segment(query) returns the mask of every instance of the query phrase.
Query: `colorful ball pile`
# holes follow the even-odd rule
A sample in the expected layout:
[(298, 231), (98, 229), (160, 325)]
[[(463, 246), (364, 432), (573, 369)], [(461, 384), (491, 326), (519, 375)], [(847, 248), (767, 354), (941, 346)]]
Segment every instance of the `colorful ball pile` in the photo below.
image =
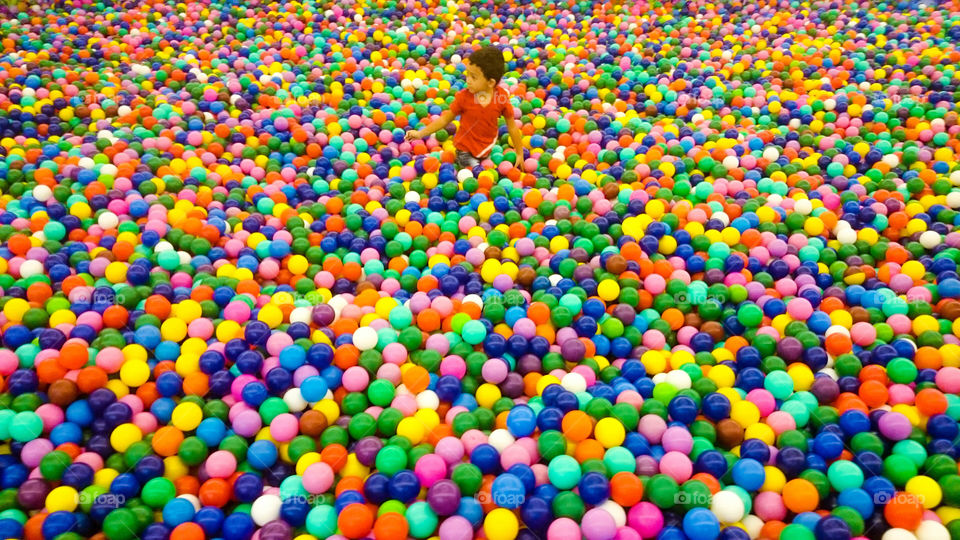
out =
[[(784, 0), (426, 2), (422, 0), (120, 2), (114, 1), (4, 2), (0, 21), (0, 539), (55, 540), (356, 540), (534, 540), (960, 540), (960, 47), (960, 14), (952, 2)], [(524, 148), (520, 169), (504, 128), (489, 158), (471, 171), (454, 168), (453, 124), (423, 142), (403, 137), (439, 116), (464, 84), (462, 59), (485, 43), (501, 47)]]

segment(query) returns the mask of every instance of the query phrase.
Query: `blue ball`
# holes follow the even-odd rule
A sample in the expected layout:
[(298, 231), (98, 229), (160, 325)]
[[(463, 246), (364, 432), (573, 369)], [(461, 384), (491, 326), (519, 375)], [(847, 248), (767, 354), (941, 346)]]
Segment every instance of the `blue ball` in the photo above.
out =
[(206, 533), (208, 537), (215, 537), (220, 530), (225, 517), (223, 511), (216, 507), (211, 506), (207, 506), (199, 509), (194, 516), (194, 522), (201, 526)]
[(248, 448), (247, 455), (247, 460), (250, 465), (257, 469), (263, 470), (273, 466), (276, 462), (279, 454), (276, 445), (270, 441), (264, 440), (254, 441)]
[(549, 502), (539, 497), (534, 496), (527, 500), (520, 510), (523, 523), (532, 530), (537, 531), (544, 531), (552, 521), (553, 516), (551, 507)]
[(56, 511), (49, 514), (43, 522), (41, 532), (45, 540), (51, 540), (57, 536), (71, 530), (75, 527), (77, 522), (76, 517), (72, 512), (64, 511)]
[(420, 481), (414, 472), (409, 470), (401, 470), (394, 475), (390, 480), (388, 488), (391, 498), (398, 500), (405, 503), (409, 503), (415, 500), (420, 491), (421, 487)]
[(521, 479), (512, 474), (506, 473), (498, 476), (494, 479), (491, 489), (491, 494), (493, 503), (500, 507), (511, 509), (519, 508), (524, 502), (526, 490)]
[(175, 527), (182, 523), (192, 521), (195, 515), (195, 511), (193, 505), (189, 500), (182, 498), (174, 498), (167, 503), (162, 510), (162, 514), (164, 523), (171, 527)]
[(746, 458), (736, 462), (732, 468), (732, 473), (734, 481), (737, 485), (748, 491), (754, 491), (760, 488), (763, 484), (765, 480), (765, 471), (762, 464), (758, 461), (754, 459)]
[(512, 408), (509, 412), (506, 421), (506, 425), (509, 432), (515, 437), (526, 437), (534, 433), (537, 426), (537, 415), (529, 406), (523, 405), (519, 405)]
[(605, 475), (598, 472), (590, 472), (582, 476), (578, 486), (581, 497), (585, 503), (593, 505), (599, 504), (608, 498), (610, 494), (610, 489), (609, 482)]
[(720, 534), (720, 525), (716, 515), (708, 509), (704, 508), (693, 508), (684, 516), (682, 524), (683, 531), (690, 540), (716, 540)]
[(474, 527), (478, 526), (482, 523), (484, 516), (484, 511), (479, 501), (473, 497), (462, 497), (458, 508), (456, 514), (462, 516), (472, 523)]
[(235, 512), (226, 517), (222, 525), (222, 529), (223, 537), (233, 540), (249, 540), (253, 534), (256, 526), (251, 516), (248, 514), (240, 512)]

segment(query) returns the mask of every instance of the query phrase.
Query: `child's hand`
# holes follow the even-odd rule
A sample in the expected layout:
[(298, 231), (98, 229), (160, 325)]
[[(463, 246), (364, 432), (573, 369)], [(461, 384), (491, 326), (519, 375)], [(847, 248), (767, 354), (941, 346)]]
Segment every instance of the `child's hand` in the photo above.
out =
[(422, 134), (417, 130), (411, 130), (413, 131), (408, 131), (405, 135), (405, 140), (408, 141), (418, 140), (422, 138)]
[(521, 169), (523, 168), (524, 158), (524, 156), (522, 152), (517, 152), (514, 164), (516, 168)]

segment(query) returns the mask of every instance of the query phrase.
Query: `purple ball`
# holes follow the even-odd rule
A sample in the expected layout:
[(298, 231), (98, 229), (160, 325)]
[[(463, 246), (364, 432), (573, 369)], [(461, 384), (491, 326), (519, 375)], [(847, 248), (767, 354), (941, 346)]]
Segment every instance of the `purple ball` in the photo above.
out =
[(335, 315), (334, 309), (330, 306), (326, 304), (321, 304), (314, 307), (312, 314), (312, 318), (313, 322), (320, 326), (328, 326), (334, 321)]
[(778, 353), (785, 361), (789, 362), (799, 360), (803, 353), (803, 346), (795, 337), (786, 337), (778, 343)]
[(371, 466), (374, 464), (377, 454), (383, 446), (382, 442), (378, 437), (369, 436), (371, 437), (366, 437), (357, 442), (354, 448), (358, 461), (367, 466)]
[(454, 514), (457, 510), (460, 504), (461, 493), (459, 487), (452, 480), (444, 479), (437, 482), (429, 488), (426, 496), (426, 500), (430, 507), (437, 515), (444, 516), (448, 516)]
[(878, 422), (879, 431), (886, 438), (893, 441), (899, 441), (907, 438), (912, 431), (912, 426), (908, 418), (904, 415), (897, 412), (889, 411), (882, 415)]
[(566, 361), (573, 362), (583, 359), (586, 352), (586, 347), (581, 341), (574, 339), (570, 339), (561, 344), (561, 354)]
[(45, 504), (45, 500), (50, 490), (46, 482), (43, 479), (36, 478), (29, 479), (21, 485), (17, 491), (17, 499), (21, 506), (29, 510), (34, 510), (43, 508)]
[(840, 391), (838, 383), (828, 376), (821, 376), (816, 378), (809, 391), (818, 399), (818, 402), (822, 405), (826, 405), (834, 402), (839, 395)]
[(290, 540), (292, 537), (292, 530), (289, 524), (281, 520), (274, 520), (265, 524), (260, 530), (260, 540)]

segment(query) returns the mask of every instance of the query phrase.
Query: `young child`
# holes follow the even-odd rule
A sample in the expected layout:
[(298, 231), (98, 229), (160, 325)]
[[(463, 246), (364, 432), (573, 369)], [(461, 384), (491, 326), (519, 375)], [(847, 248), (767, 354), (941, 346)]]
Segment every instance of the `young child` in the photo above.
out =
[(421, 130), (410, 131), (406, 135), (407, 141), (426, 137), (446, 126), (456, 117), (460, 116), (460, 123), (453, 140), (457, 153), (457, 163), (459, 167), (472, 169), (488, 156), (497, 140), (499, 117), (504, 118), (516, 156), (515, 164), (518, 168), (523, 163), (522, 137), (518, 126), (514, 119), (514, 110), (509, 101), (509, 94), (499, 83), (505, 71), (505, 62), (502, 52), (495, 47), (490, 46), (479, 49), (470, 55), (466, 63), (466, 88), (458, 92), (450, 108), (437, 119)]

